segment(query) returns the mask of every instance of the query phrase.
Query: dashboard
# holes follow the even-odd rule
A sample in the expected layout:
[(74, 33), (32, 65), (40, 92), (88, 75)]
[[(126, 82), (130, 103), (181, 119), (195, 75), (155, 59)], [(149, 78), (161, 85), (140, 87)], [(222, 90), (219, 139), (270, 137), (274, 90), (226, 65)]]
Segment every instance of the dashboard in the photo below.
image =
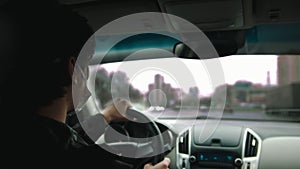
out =
[[(158, 119), (156, 122), (162, 134), (164, 143), (165, 153), (171, 160), (170, 169), (279, 169), (286, 168), (293, 169), (299, 168), (300, 164), (300, 127), (299, 123), (291, 122), (252, 121), (224, 120), (219, 121), (213, 120), (181, 120)], [(106, 131), (105, 136), (106, 142), (125, 141), (130, 141), (130, 137), (141, 138), (146, 138), (151, 136), (143, 124), (128, 122), (121, 123), (112, 123), (111, 127), (124, 135), (125, 140), (116, 140), (122, 137), (115, 138)]]
[[(194, 125), (190, 128), (179, 135), (176, 146), (177, 146), (176, 155), (177, 153), (177, 160), (176, 158), (178, 168), (190, 168), (194, 169), (203, 168), (242, 168), (242, 166), (246, 166), (243, 168), (257, 168), (260, 153), (261, 145), (261, 139), (254, 131), (249, 128), (244, 128), (240, 126), (221, 125), (216, 127), (214, 132), (208, 137), (204, 134), (203, 126)], [(208, 128), (215, 128), (212, 126), (208, 126)]]

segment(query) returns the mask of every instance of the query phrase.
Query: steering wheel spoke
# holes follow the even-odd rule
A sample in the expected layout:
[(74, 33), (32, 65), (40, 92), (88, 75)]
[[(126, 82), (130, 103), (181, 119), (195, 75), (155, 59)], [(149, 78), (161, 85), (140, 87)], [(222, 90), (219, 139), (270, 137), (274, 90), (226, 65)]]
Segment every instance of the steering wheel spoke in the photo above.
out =
[(127, 141), (123, 141), (111, 142), (104, 143), (111, 151), (113, 153), (119, 156), (121, 158), (117, 159), (120, 163), (124, 162), (124, 163), (129, 165), (133, 164), (135, 166), (131, 169), (143, 168), (143, 165), (148, 162), (155, 164), (161, 161), (164, 157), (164, 153), (159, 151), (164, 151), (164, 147), (163, 138), (161, 132), (157, 125), (154, 121), (144, 114), (132, 109), (130, 109), (126, 112), (129, 117), (136, 120), (132, 121), (135, 123), (140, 123), (145, 126), (148, 131), (152, 137), (150, 138), (131, 138)]

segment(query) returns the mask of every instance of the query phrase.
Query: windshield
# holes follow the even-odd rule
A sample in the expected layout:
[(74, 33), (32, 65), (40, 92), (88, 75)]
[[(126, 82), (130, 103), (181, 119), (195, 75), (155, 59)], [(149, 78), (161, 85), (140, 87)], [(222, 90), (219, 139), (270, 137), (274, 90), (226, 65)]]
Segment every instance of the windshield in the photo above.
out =
[[(270, 120), (294, 120), (299, 121), (300, 117), (299, 107), (300, 83), (300, 56), (254, 55), (234, 55), (231, 56), (213, 59), (199, 60), (171, 58), (143, 60), (122, 62), (102, 64), (90, 67), (91, 73), (95, 75), (95, 92), (97, 96), (97, 101), (102, 108), (113, 98), (118, 97), (129, 98), (134, 108), (142, 112), (150, 114), (158, 118), (207, 118), (209, 113), (221, 113), (223, 119)], [(213, 62), (218, 62), (223, 74), (216, 74), (208, 68)]]

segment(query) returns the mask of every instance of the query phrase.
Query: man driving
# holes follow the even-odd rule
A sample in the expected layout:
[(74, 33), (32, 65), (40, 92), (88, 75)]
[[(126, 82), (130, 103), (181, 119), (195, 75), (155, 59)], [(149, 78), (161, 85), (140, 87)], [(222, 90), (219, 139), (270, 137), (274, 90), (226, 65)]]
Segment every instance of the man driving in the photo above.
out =
[[(1, 47), (1, 70), (3, 75), (1, 81), (1, 103), (2, 111), (5, 112), (5, 119), (13, 119), (14, 124), (7, 127), (6, 139), (8, 147), (8, 155), (10, 159), (18, 159), (23, 166), (27, 165), (36, 166), (57, 166), (63, 165), (70, 166), (90, 166), (99, 165), (108, 168), (120, 168), (121, 166), (114, 161), (118, 156), (103, 149), (99, 146), (88, 142), (77, 132), (66, 123), (66, 118), (69, 112), (74, 111), (74, 105), (72, 97), (72, 77), (75, 70), (75, 63), (81, 49), (87, 40), (93, 35), (93, 31), (87, 23), (86, 19), (64, 6), (54, 1), (48, 0), (31, 0), (27, 1), (17, 0), (11, 0), (1, 4), (0, 10), (1, 16), (1, 35), (7, 36), (0, 41), (7, 45)], [(102, 114), (96, 115), (100, 123), (108, 123), (115, 120), (124, 119), (126, 110), (130, 107), (130, 103), (122, 98), (117, 101), (118, 109), (115, 104), (107, 107)], [(143, 165), (144, 169), (167, 169), (171, 161), (167, 158), (154, 165), (150, 163)], [(86, 73), (86, 70), (80, 70)]]

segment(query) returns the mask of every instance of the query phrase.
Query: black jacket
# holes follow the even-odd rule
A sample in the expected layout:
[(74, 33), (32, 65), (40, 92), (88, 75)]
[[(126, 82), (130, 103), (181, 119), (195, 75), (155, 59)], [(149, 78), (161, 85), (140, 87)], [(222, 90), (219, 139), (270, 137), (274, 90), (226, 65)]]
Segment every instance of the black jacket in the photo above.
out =
[[(10, 148), (7, 154), (10, 160), (15, 161), (9, 165), (12, 166), (16, 164), (24, 167), (34, 167), (43, 168), (48, 167), (63, 168), (67, 167), (68, 168), (83, 168), (112, 168), (125, 168), (116, 163), (117, 156), (109, 152), (97, 145), (89, 141), (72, 128), (68, 125), (54, 120), (52, 119), (36, 115), (31, 116), (23, 117), (15, 129), (11, 130), (11, 134), (8, 140), (12, 145), (6, 145)], [(92, 120), (97, 120), (99, 126), (95, 126), (99, 135), (103, 134), (106, 124), (101, 115), (95, 115)], [(90, 125), (87, 123), (83, 125)]]

